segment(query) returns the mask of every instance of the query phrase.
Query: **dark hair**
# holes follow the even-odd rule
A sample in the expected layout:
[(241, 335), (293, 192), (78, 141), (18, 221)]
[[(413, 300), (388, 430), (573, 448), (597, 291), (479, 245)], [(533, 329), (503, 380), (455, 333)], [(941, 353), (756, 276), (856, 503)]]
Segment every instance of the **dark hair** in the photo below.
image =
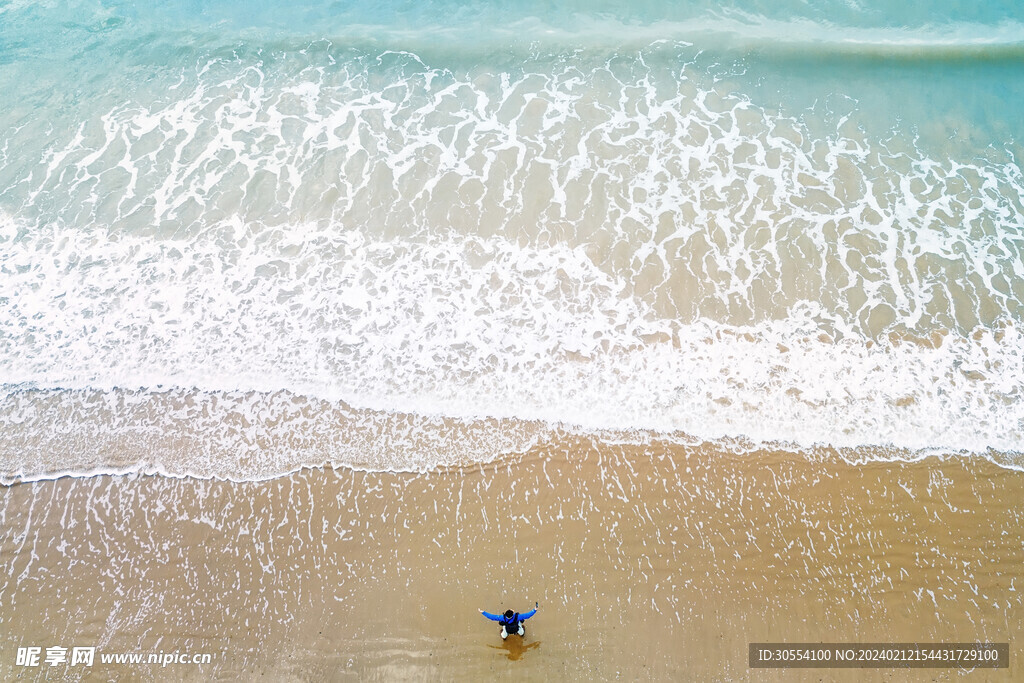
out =
[(504, 616), (509, 619), (511, 619), (514, 615), (514, 611), (510, 609), (505, 611)]

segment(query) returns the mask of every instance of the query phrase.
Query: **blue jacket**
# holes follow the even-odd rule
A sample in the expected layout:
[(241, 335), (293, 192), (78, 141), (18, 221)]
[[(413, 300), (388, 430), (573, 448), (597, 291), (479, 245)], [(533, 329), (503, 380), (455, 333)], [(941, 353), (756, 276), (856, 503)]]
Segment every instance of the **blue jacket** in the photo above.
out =
[(537, 611), (537, 608), (526, 613), (519, 614), (517, 620), (514, 616), (511, 620), (506, 620), (503, 614), (493, 614), (485, 612), (481, 613), (490, 620), (500, 622), (504, 625), (512, 625), (520, 621), (524, 621), (534, 615)]

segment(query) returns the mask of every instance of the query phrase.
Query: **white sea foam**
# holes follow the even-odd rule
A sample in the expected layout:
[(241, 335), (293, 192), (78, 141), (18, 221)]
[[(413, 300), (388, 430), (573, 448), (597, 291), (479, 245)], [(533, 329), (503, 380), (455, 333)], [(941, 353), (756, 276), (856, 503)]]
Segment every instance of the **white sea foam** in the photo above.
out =
[(140, 473), (240, 480), (258, 480), (280, 476), (301, 468), (329, 466), (374, 470), (417, 471), (487, 462), (507, 454), (525, 452), (551, 431), (543, 425), (503, 420), (467, 421), (354, 409), (339, 402), (328, 402), (286, 392), (199, 391), (174, 389), (135, 391), (131, 390), (6, 391), (0, 399), (0, 423), (7, 437), (0, 447), (0, 484), (73, 475)]
[[(208, 442), (171, 461), (122, 463), (145, 471), (252, 478), (328, 463), (403, 470), (492, 458), (480, 444), (511, 434), (494, 452), (520, 450), (551, 426), (658, 433), (669, 438), (746, 439), (755, 444), (882, 446), (911, 451), (1019, 452), (1024, 444), (1024, 349), (1019, 328), (1024, 293), (1022, 175), (1013, 159), (932, 159), (899, 138), (872, 141), (840, 115), (830, 135), (816, 135), (803, 123), (768, 113), (658, 54), (616, 57), (587, 72), (569, 55), (548, 72), (459, 74), (426, 66), (412, 54), (357, 55), (326, 50), (293, 74), (287, 56), (212, 60), (145, 103), (133, 100), (52, 139), (35, 164), (7, 158), (24, 170), (3, 196), (15, 215), (0, 214), (0, 361), (3, 424), (42, 434), (49, 418), (33, 412), (33, 401), (56, 401), (68, 424), (110, 424), (111, 444), (138, 429), (156, 434), (192, 434), (193, 412), (154, 418), (155, 408), (191, 400), (233, 406), (202, 425)], [(35, 476), (61, 466), (35, 452), (25, 435), (18, 451), (6, 450), (4, 472)], [(125, 395), (147, 410), (125, 410), (142, 421), (132, 428), (98, 407)], [(380, 437), (389, 416), (414, 422), (415, 448), (398, 436)], [(310, 428), (287, 417), (292, 402), (316, 404)], [(450, 431), (455, 423), (482, 434), (455, 448)], [(324, 427), (340, 412), (352, 429), (342, 434)], [(111, 465), (86, 460), (65, 467), (80, 472)], [(233, 414), (257, 431), (229, 428)], [(325, 446), (333, 438), (359, 445), (344, 449)]]
[[(201, 392), (278, 394), (285, 391), (365, 410), (472, 421), (489, 417), (577, 425), (585, 428), (677, 432), (709, 440), (740, 435), (755, 442), (847, 446), (885, 444), (912, 449), (1019, 450), (1022, 442), (1024, 345), (1015, 325), (942, 339), (935, 349), (912, 341), (868, 341), (831, 320), (837, 338), (824, 338), (821, 321), (830, 315), (808, 301), (793, 307), (787, 319), (747, 326), (659, 318), (576, 249), (528, 250), (497, 239), (419, 245), (362, 242), (358, 234), (308, 231), (289, 260), (296, 231), (281, 231), (246, 250), (235, 240), (229, 259), (215, 240), (192, 239), (186, 254), (165, 244), (124, 237), (116, 243), (65, 242), (44, 261), (33, 248), (24, 263), (12, 257), (7, 278), (19, 295), (4, 301), (1, 379), (18, 403), (7, 412), (7, 423), (24, 422), (23, 388), (91, 390), (193, 388)], [(379, 466), (423, 466), (422, 455), (398, 455), (390, 459), (370, 457)], [(264, 416), (248, 420), (292, 432), (296, 423)], [(294, 462), (292, 466), (323, 464), (322, 455)], [(249, 466), (242, 460), (231, 476), (246, 476)], [(435, 451), (439, 465), (450, 442)], [(216, 436), (218, 417), (205, 433)], [(248, 399), (231, 411), (246, 413)], [(222, 462), (201, 467), (222, 472)]]
[(871, 337), (888, 324), (967, 331), (1005, 315), (1020, 320), (1024, 295), (1022, 172), (1012, 157), (989, 161), (927, 158), (905, 140), (871, 141), (846, 118), (835, 114), (835, 131), (821, 137), (796, 120), (770, 115), (658, 53), (610, 60), (589, 74), (569, 56), (550, 73), (457, 74), (424, 66), (413, 54), (335, 55), (330, 50), (307, 57), (314, 63), (283, 84), (278, 72), (292, 66), (232, 59), (208, 62), (144, 106), (134, 101), (81, 124), (69, 141), (59, 135), (11, 189), (32, 232), (75, 230), (182, 240), (227, 224), (222, 240), (242, 238), (243, 232), (327, 222), (337, 231), (358, 231), (368, 240), (500, 236), (522, 245), (584, 247), (595, 265), (646, 293), (660, 314), (687, 320), (702, 316), (745, 323), (781, 317), (800, 300), (816, 299)]

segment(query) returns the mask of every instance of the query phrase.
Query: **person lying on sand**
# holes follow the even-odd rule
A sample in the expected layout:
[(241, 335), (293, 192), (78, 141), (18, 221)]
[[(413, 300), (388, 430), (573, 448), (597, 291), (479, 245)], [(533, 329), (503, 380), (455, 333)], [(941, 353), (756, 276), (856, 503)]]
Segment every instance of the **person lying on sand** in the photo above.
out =
[(502, 627), (501, 634), (502, 640), (506, 639), (509, 634), (516, 634), (522, 637), (525, 635), (525, 627), (523, 623), (537, 612), (539, 608), (539, 604), (535, 602), (535, 609), (522, 615), (510, 609), (505, 611), (502, 615), (497, 615), (486, 612), (480, 608), (480, 613), (492, 621), (499, 621)]

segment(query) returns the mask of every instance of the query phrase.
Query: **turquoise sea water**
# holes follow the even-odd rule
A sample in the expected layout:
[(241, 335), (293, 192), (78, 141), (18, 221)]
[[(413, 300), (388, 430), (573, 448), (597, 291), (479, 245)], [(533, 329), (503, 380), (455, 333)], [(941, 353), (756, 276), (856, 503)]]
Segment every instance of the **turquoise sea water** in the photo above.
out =
[[(0, 455), (5, 476), (111, 467), (250, 478), (329, 461), (364, 463), (346, 450), (301, 449), (301, 443), (334, 439), (340, 410), (361, 437), (386, 431), (397, 445), (371, 464), (384, 469), (485, 459), (488, 447), (451, 443), (452, 422), (514, 451), (537, 433), (523, 424), (809, 448), (825, 445), (887, 457), (958, 451), (1016, 466), (1023, 443), (1024, 179), (1019, 165), (1024, 117), (1024, 13), (1019, 3), (806, 3), (221, 3), (9, 2), (0, 4), (0, 418), (17, 439)], [(44, 455), (47, 433), (89, 434), (92, 439), (173, 433), (184, 424), (204, 446), (187, 455), (158, 448), (145, 463)], [(223, 456), (268, 440), (279, 450), (249, 462)]]

